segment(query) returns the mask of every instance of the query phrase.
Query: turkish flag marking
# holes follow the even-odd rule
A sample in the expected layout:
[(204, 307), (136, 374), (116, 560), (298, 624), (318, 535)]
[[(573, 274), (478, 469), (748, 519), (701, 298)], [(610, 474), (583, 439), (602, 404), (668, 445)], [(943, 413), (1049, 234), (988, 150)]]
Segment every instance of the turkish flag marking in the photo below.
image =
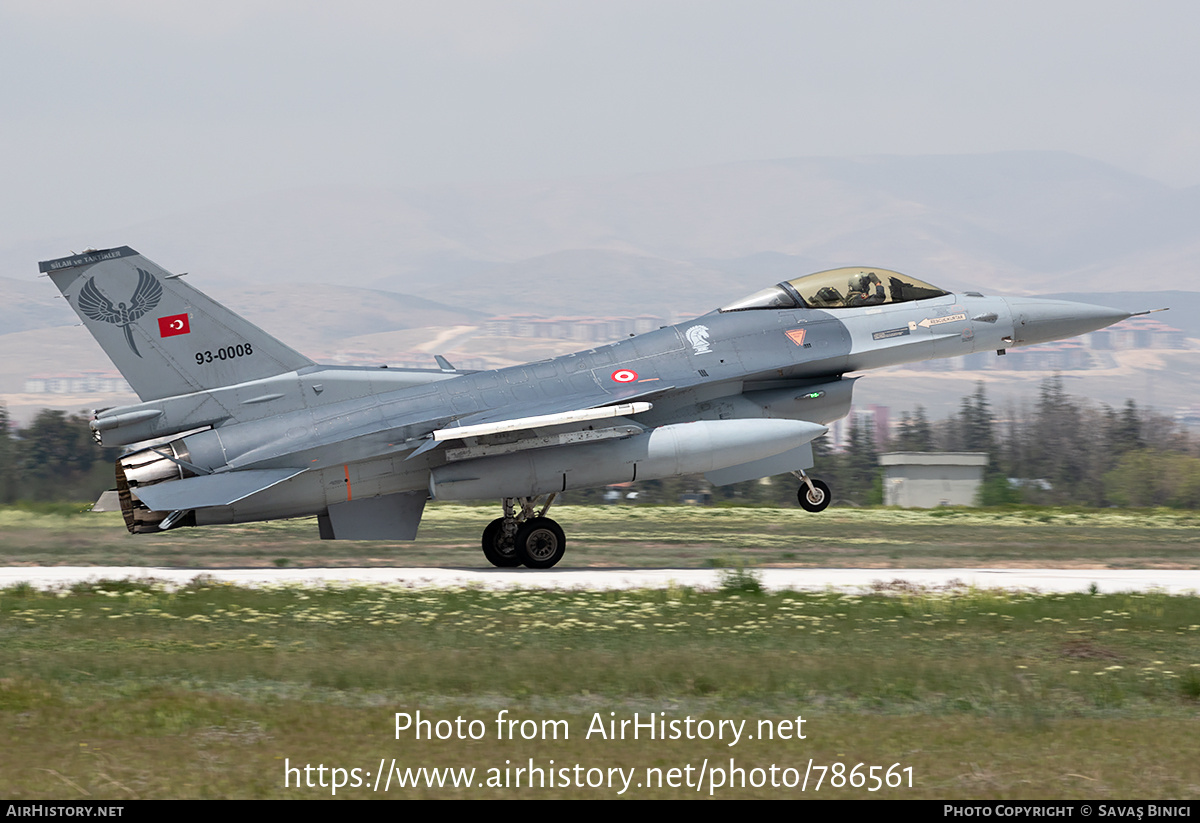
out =
[(185, 313), (176, 315), (158, 318), (158, 323), (160, 331), (160, 337), (168, 337), (190, 333), (189, 316)]
[(803, 346), (806, 329), (793, 329), (785, 332), (785, 335), (794, 343), (798, 346)]

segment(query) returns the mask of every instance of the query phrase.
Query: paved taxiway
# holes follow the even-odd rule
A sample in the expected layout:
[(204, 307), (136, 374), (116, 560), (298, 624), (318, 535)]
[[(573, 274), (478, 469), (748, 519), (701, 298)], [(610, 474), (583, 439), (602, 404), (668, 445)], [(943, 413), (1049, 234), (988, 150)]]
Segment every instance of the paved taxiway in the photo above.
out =
[[(87, 580), (138, 578), (151, 578), (182, 585), (203, 573), (217, 580), (239, 585), (342, 584), (427, 586), (476, 586), (486, 588), (537, 588), (590, 589), (661, 588), (674, 585), (713, 589), (721, 584), (720, 569), (559, 569), (540, 571), (517, 569), (394, 568), (286, 569), (225, 569), (213, 570), (139, 567), (62, 567), (0, 567), (0, 588), (26, 581), (40, 588), (53, 588)], [(939, 588), (964, 585), (980, 588), (1058, 592), (1089, 591), (1093, 585), (1103, 593), (1159, 590), (1174, 594), (1197, 594), (1200, 590), (1200, 570), (976, 569), (767, 569), (754, 570), (766, 587), (771, 589), (865, 591), (880, 587), (899, 589), (906, 587)]]

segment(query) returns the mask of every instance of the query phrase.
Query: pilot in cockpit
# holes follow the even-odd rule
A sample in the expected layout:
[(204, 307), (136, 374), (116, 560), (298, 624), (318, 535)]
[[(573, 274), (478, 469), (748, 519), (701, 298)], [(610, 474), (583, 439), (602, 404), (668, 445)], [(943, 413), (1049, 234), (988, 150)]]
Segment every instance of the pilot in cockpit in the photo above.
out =
[(882, 304), (886, 301), (884, 287), (878, 276), (873, 271), (850, 279), (844, 304), (848, 307), (855, 307)]

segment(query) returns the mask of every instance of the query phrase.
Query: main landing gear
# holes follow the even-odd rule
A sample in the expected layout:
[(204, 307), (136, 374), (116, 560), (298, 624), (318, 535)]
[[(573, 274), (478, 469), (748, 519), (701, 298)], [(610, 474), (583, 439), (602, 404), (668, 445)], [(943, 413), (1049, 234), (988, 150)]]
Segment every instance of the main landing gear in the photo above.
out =
[(829, 486), (822, 481), (811, 478), (802, 471), (792, 472), (802, 483), (797, 494), (799, 504), (805, 510), (811, 512), (820, 512), (827, 508), (831, 501), (831, 494)]
[(553, 520), (545, 516), (556, 495), (550, 494), (539, 512), (535, 513), (538, 497), (503, 498), (504, 516), (493, 521), (485, 528), (482, 537), (483, 552), (489, 562), (498, 567), (515, 567), (523, 565), (533, 569), (548, 569), (557, 564), (565, 554), (565, 535), (561, 527)]

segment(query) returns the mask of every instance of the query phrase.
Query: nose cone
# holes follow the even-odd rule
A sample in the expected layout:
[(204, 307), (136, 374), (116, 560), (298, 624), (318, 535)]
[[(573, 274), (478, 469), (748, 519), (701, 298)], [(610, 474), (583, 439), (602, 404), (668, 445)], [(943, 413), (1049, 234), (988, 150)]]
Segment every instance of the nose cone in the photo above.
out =
[(1012, 313), (1014, 332), (1013, 345), (1029, 345), (1073, 337), (1103, 328), (1130, 317), (1129, 312), (1091, 304), (1067, 301), (1032, 298), (1006, 298)]

